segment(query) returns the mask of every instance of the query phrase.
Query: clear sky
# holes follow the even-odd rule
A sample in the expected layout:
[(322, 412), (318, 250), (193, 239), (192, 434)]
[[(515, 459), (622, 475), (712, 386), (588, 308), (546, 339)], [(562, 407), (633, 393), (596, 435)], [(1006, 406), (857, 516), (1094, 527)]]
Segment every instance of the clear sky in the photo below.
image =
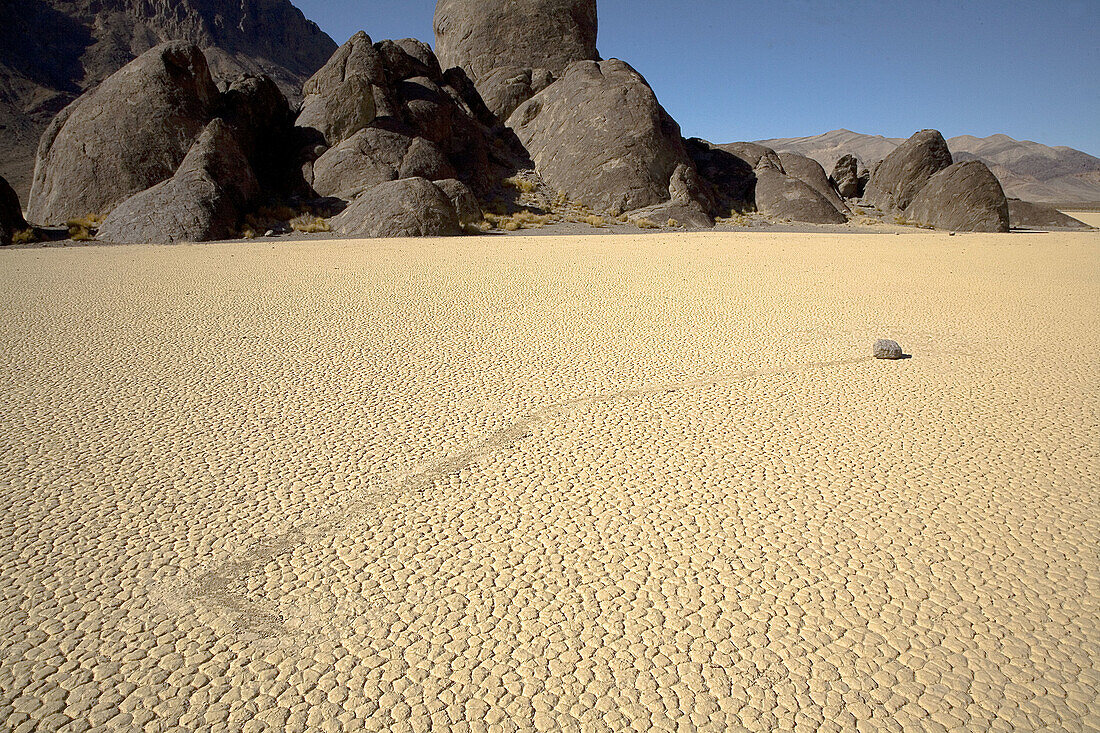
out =
[[(599, 0), (599, 50), (603, 56), (625, 59), (646, 76), (662, 103), (680, 124), (685, 134), (719, 142), (811, 135), (839, 128), (904, 138), (923, 127), (937, 128), (947, 136), (1005, 134), (1050, 145), (1068, 145), (1100, 157), (1100, 0), (843, 0), (831, 2), (824, 0)], [(291, 0), (340, 44), (361, 28), (375, 39), (413, 37), (432, 43), (434, 0)]]

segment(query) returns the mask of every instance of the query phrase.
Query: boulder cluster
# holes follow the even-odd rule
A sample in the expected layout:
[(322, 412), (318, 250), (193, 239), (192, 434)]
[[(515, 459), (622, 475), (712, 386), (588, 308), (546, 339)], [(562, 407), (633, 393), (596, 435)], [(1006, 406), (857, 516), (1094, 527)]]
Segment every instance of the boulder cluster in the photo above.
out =
[[(350, 38), (302, 87), (302, 104), (295, 110), (271, 78), (247, 75), (216, 86), (202, 51), (190, 42), (168, 42), (151, 49), (66, 107), (41, 137), (28, 211), (31, 220), (48, 225), (82, 217), (99, 223), (98, 237), (117, 242), (202, 241), (239, 235), (245, 221), (270, 208), (325, 216), (324, 226), (341, 233), (375, 236), (453, 235), (483, 221), (482, 202), (500, 201), (505, 182), (520, 178), (545, 201), (566, 202), (596, 215), (696, 227), (713, 227), (716, 218), (755, 210), (774, 219), (823, 224), (846, 223), (853, 198), (928, 226), (971, 231), (1007, 231), (1009, 205), (995, 177), (978, 161), (955, 164), (940, 133), (922, 130), (868, 174), (853, 156), (842, 157), (830, 177), (816, 160), (750, 143), (716, 144), (684, 137), (643, 76), (624, 61), (601, 59), (596, 48), (596, 0), (438, 0), (434, 23), (438, 56), (427, 44), (411, 39), (375, 42), (363, 31)], [(18, 224), (4, 221), (0, 236)]]

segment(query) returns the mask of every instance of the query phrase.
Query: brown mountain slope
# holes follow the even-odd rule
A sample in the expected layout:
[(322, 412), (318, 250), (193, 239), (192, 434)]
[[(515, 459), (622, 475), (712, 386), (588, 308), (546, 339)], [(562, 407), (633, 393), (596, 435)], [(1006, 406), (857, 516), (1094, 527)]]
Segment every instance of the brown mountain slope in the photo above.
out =
[(189, 40), (203, 48), (216, 78), (231, 78), (243, 72), (264, 73), (272, 77), (289, 97), (298, 98), (302, 82), (322, 66), (336, 49), (336, 44), (287, 0), (1, 0), (0, 5), (0, 176), (6, 177), (25, 200), (33, 169), (34, 153), (43, 128), (65, 105), (149, 48), (168, 39)]
[[(1001, 182), (1008, 196), (1025, 200), (1045, 202), (1100, 202), (1100, 159), (1069, 147), (1052, 147), (1029, 141), (1019, 141), (1005, 135), (994, 135), (986, 138), (960, 136), (946, 140), (957, 163), (966, 160), (980, 160), (988, 165)], [(827, 170), (831, 170), (837, 159), (848, 152), (854, 155), (865, 165), (869, 166), (881, 159), (904, 140), (856, 133), (846, 130), (837, 130), (810, 137), (765, 140), (759, 142), (780, 151), (796, 152), (818, 160)]]

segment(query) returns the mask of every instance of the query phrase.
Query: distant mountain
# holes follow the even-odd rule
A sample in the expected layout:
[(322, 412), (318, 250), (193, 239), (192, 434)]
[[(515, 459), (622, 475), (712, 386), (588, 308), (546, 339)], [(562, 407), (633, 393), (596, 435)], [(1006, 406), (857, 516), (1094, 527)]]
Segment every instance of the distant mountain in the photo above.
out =
[(264, 73), (272, 77), (291, 98), (299, 98), (301, 85), (332, 56), (337, 44), (287, 0), (0, 0), (0, 172), (25, 200), (33, 170), (34, 155), (41, 132), (57, 112), (82, 93), (148, 49), (166, 40), (189, 40), (205, 50), (214, 78), (231, 78), (243, 72)]
[[(998, 177), (1008, 196), (1031, 201), (1067, 203), (1100, 201), (1100, 159), (1069, 147), (1051, 147), (1029, 141), (1019, 141), (1002, 134), (986, 137), (958, 136), (947, 141), (956, 161), (976, 159), (985, 162)], [(810, 137), (763, 140), (758, 142), (779, 151), (797, 152), (815, 159), (830, 172), (838, 158), (845, 154), (853, 154), (865, 165), (870, 166), (882, 159), (905, 139), (862, 134), (844, 130), (838, 130)]]

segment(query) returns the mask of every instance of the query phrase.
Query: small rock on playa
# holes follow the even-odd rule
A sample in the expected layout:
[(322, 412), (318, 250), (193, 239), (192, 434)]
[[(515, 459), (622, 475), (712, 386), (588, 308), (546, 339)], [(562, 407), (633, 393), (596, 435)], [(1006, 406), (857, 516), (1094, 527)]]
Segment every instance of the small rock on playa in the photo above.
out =
[(879, 359), (896, 360), (903, 358), (903, 351), (899, 344), (895, 341), (887, 339), (880, 339), (875, 342), (873, 349), (873, 354), (874, 358)]

